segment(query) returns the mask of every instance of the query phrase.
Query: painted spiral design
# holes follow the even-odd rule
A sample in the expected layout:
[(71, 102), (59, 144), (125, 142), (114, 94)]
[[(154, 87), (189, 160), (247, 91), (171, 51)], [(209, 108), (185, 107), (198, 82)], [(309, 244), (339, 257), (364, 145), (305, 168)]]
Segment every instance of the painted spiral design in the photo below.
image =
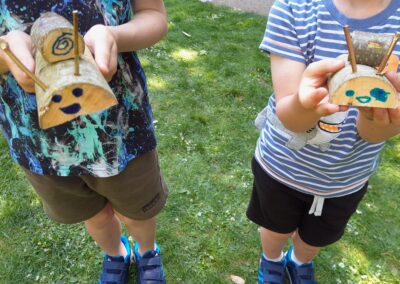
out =
[(73, 50), (74, 46), (74, 43), (72, 37), (72, 33), (63, 32), (62, 35), (59, 36), (54, 43), (52, 47), (52, 54), (56, 56), (61, 56), (66, 55)]

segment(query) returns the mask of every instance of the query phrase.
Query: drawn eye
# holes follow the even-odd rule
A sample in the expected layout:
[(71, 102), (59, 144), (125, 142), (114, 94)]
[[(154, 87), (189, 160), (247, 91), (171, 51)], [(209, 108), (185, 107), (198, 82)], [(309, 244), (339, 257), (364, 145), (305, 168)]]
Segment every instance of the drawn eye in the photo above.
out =
[(79, 97), (83, 95), (83, 90), (80, 88), (75, 88), (72, 92), (75, 97)]
[(370, 91), (370, 95), (377, 100), (382, 102), (386, 102), (388, 99), (388, 95), (389, 97), (390, 93), (385, 91), (385, 90), (379, 88), (375, 88)]
[(62, 99), (62, 96), (57, 94), (55, 94), (54, 96), (53, 94), (52, 101), (56, 103), (60, 103)]
[(347, 97), (351, 97), (355, 95), (355, 91), (353, 90), (347, 90), (345, 93), (345, 94)]

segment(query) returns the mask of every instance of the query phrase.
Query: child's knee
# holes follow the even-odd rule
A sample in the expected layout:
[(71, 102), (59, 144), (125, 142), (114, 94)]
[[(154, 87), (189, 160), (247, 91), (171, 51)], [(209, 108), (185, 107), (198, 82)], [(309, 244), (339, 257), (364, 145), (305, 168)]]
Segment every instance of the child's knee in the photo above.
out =
[(86, 220), (85, 223), (90, 225), (101, 226), (106, 223), (110, 222), (113, 217), (114, 219), (115, 214), (113, 209), (112, 208), (111, 204), (108, 203), (102, 210), (92, 217)]

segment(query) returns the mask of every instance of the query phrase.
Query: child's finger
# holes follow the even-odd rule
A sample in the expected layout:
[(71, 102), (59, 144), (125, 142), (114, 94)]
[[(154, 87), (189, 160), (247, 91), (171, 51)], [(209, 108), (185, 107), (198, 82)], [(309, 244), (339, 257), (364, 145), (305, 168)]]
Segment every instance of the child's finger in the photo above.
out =
[(111, 53), (109, 61), (109, 71), (107, 77), (106, 76), (107, 81), (110, 81), (114, 75), (117, 70), (118, 60), (118, 53), (116, 45), (113, 45), (112, 49), (111, 47)]
[(400, 74), (399, 74), (395, 72), (390, 72), (386, 74), (386, 76), (393, 85), (398, 92), (400, 92)]
[(368, 107), (359, 107), (358, 109), (360, 114), (362, 115), (369, 120), (373, 120), (373, 112), (372, 108)]
[(35, 84), (33, 80), (29, 79), (25, 81), (18, 81), (19, 84), (22, 89), (26, 92), (31, 93), (35, 93)]
[[(27, 92), (34, 92), (34, 83), (32, 79), (17, 65), (10, 58), (6, 58), (7, 64), (11, 73), (12, 73), (15, 78), (20, 86)], [(23, 64), (27, 69), (34, 73), (35, 67), (35, 62), (32, 53), (31, 49), (25, 45), (10, 45), (10, 48), (13, 53)]]
[(399, 107), (395, 109), (390, 109), (388, 110), (389, 114), (390, 120), (392, 124), (397, 126), (400, 127), (400, 107)]
[(339, 110), (340, 112), (344, 112), (349, 110), (349, 106), (345, 105), (339, 105)]
[(322, 103), (316, 107), (316, 113), (321, 117), (330, 115), (335, 113), (341, 111), (339, 106), (337, 105), (332, 104), (328, 103)]
[(383, 108), (374, 108), (373, 111), (373, 119), (376, 124), (382, 126), (388, 126), (390, 123), (390, 119), (388, 110)]
[(309, 109), (311, 109), (315, 107), (319, 104), (320, 104), (323, 99), (325, 99), (328, 94), (328, 92), (326, 88), (321, 87), (319, 88), (314, 89), (310, 88), (307, 92), (307, 90), (303, 93), (305, 94), (300, 95), (300, 101), (304, 108)]
[(95, 44), (94, 53), (95, 61), (103, 76), (107, 76), (109, 72), (110, 67), (109, 66), (110, 63), (111, 49), (112, 46), (109, 44), (100, 43), (96, 45)]
[(337, 59), (325, 59), (311, 64), (307, 67), (304, 73), (305, 78), (306, 77), (313, 78), (318, 78), (327, 76), (327, 74), (339, 71), (341, 69), (345, 66), (345, 62), (343, 60)]

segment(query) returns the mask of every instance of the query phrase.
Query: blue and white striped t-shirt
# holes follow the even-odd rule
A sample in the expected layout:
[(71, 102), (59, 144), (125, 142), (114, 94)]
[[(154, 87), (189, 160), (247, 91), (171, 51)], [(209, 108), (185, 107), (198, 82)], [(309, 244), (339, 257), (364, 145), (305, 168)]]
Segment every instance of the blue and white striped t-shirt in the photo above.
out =
[[(271, 95), (265, 115), (268, 119), (262, 130), (258, 141), (255, 155), (257, 160), (266, 172), (279, 181), (296, 190), (322, 197), (336, 197), (352, 193), (362, 188), (368, 179), (374, 172), (378, 166), (379, 154), (385, 143), (372, 144), (365, 141), (358, 135), (356, 124), (358, 113), (357, 108), (351, 108), (348, 112), (340, 113), (322, 118), (315, 127), (304, 133), (295, 133), (288, 130), (284, 127), (275, 114), (275, 96)], [(388, 7), (378, 14), (366, 19), (352, 19), (342, 14), (335, 6), (332, 0), (277, 0), (271, 9), (265, 34), (259, 49), (308, 65), (313, 62), (328, 58), (335, 58), (340, 55), (347, 53), (346, 43), (343, 31), (343, 26), (348, 25), (351, 31), (356, 30), (394, 35), (400, 28), (400, 1), (392, 0)], [(400, 47), (398, 43), (393, 54), (400, 56)]]

